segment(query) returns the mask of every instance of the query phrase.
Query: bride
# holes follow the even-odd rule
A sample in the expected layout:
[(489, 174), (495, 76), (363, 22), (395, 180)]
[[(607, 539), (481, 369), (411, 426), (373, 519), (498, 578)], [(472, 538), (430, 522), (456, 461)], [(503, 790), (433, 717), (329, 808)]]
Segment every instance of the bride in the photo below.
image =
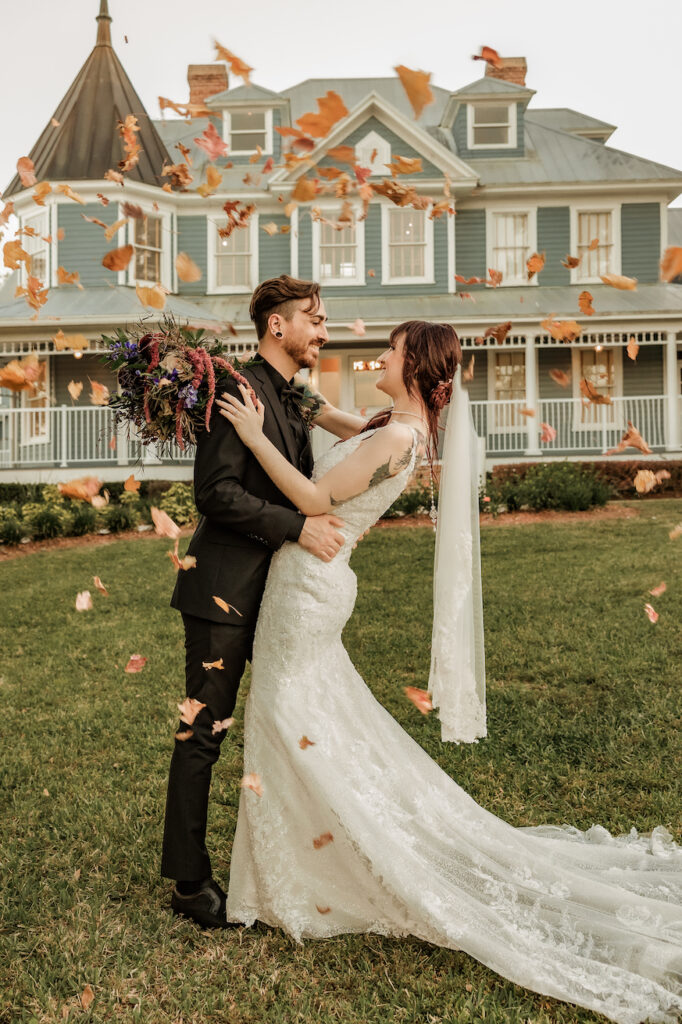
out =
[[(231, 864), (226, 918), (249, 925), (257, 920), (283, 929), (297, 941), (353, 932), (415, 937), (440, 946), (464, 951), (519, 986), (599, 1012), (620, 1024), (677, 1021), (682, 1013), (682, 849), (661, 825), (649, 835), (612, 836), (597, 824), (585, 832), (568, 826), (513, 827), (480, 806), (424, 752), (373, 697), (341, 644), (341, 632), (353, 610), (357, 581), (348, 564), (352, 545), (401, 493), (428, 444), (434, 445), (439, 411), (453, 390), (461, 402), (461, 350), (452, 327), (410, 321), (393, 330), (377, 386), (394, 401), (391, 412), (335, 446), (317, 460), (311, 481), (297, 471), (262, 434), (263, 407), (242, 388), (242, 400), (227, 396), (221, 409), (277, 486), (306, 515), (332, 511), (344, 520), (345, 546), (331, 562), (323, 563), (295, 544), (285, 543), (272, 559), (256, 631), (244, 726), (244, 776)], [(470, 645), (465, 653), (470, 667), (467, 699), (460, 708), (472, 727), (469, 740), (485, 734), (480, 702), (481, 657)], [(455, 612), (463, 580), (450, 576), (441, 537), (437, 540), (436, 618), (446, 608), (449, 589)], [(471, 477), (448, 465), (452, 451), (462, 451), (462, 436), (446, 428), (444, 462), (454, 494), (470, 503)], [(447, 666), (447, 631), (443, 617), (434, 632)], [(449, 699), (441, 672), (440, 708)]]

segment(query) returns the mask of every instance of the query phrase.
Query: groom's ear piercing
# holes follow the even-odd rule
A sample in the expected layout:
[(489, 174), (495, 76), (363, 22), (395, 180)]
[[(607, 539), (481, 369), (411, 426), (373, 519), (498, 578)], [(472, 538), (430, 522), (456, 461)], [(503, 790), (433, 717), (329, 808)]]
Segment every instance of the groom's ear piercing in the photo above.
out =
[(279, 338), (283, 337), (283, 333), (279, 331), (277, 331), (276, 333), (275, 331), (275, 336)]

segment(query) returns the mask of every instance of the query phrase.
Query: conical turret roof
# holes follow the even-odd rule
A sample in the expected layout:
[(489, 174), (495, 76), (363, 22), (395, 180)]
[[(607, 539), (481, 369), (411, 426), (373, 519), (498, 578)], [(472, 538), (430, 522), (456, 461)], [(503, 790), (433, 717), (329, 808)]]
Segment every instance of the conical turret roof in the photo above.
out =
[[(107, 0), (100, 0), (95, 46), (52, 117), (60, 126), (49, 123), (30, 152), (38, 181), (57, 180), (70, 182), (101, 179), (109, 168), (117, 170), (124, 153), (116, 125), (132, 113), (136, 118), (140, 128), (137, 138), (142, 150), (137, 164), (126, 173), (127, 180), (156, 185), (163, 184), (160, 175), (163, 164), (172, 161), (156, 129), (111, 45), (110, 25), (111, 21)], [(17, 174), (4, 193), (4, 199), (20, 191), (23, 187)]]

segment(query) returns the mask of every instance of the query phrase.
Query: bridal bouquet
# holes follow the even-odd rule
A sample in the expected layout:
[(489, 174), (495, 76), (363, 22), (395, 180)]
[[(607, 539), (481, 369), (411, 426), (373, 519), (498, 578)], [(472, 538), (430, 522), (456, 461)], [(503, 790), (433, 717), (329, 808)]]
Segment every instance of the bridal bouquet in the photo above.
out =
[(175, 441), (182, 450), (195, 443), (201, 430), (208, 429), (219, 379), (229, 373), (252, 391), (239, 369), (250, 364), (224, 358), (222, 344), (216, 339), (204, 338), (204, 329), (194, 331), (179, 325), (170, 317), (166, 317), (160, 331), (146, 333), (143, 324), (132, 330), (117, 329), (115, 336), (102, 338), (108, 349), (103, 361), (117, 373), (119, 391), (110, 395), (107, 403), (117, 424), (134, 425), (143, 444), (155, 443), (163, 445)]

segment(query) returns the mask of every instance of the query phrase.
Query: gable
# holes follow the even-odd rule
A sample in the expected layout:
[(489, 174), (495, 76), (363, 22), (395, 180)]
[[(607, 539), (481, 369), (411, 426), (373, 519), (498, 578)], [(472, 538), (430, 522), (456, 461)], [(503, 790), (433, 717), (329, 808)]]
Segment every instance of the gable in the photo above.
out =
[[(384, 124), (375, 116), (370, 116), (352, 131), (335, 142), (333, 148), (337, 146), (349, 146), (354, 148), (366, 138), (370, 133), (378, 136), (390, 147), (391, 160), (397, 155), (409, 158), (422, 158), (422, 172), (414, 174), (400, 175), (401, 179), (406, 178), (439, 178), (443, 177), (443, 172), (431, 162), (423, 157), (421, 153)], [(335, 159), (325, 155), (317, 161), (319, 166), (335, 166)], [(379, 172), (382, 176), (390, 177), (392, 172), (387, 168), (382, 168)]]

